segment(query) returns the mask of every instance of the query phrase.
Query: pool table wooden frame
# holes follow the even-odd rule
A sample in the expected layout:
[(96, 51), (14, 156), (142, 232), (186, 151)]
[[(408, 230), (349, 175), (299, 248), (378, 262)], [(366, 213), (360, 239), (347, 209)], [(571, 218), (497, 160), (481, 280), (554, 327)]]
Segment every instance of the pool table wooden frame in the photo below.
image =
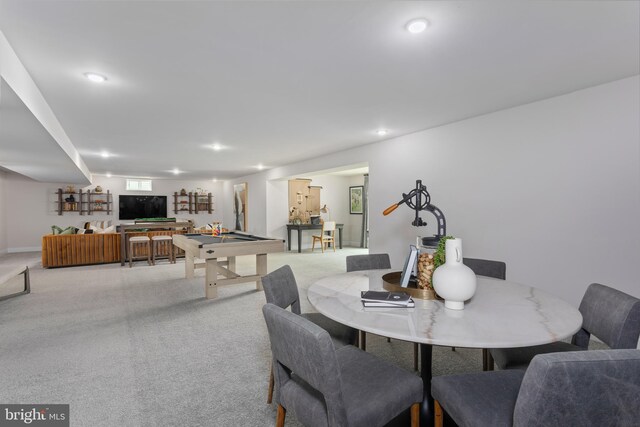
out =
[[(234, 232), (234, 234), (257, 238), (259, 240), (247, 241), (227, 241), (223, 243), (216, 243), (204, 244), (188, 235), (173, 235), (173, 244), (185, 251), (185, 278), (193, 278), (196, 266), (196, 259), (201, 259), (205, 261), (205, 294), (207, 299), (217, 298), (217, 290), (219, 286), (223, 286), (256, 281), (256, 290), (262, 290), (261, 278), (267, 273), (267, 253), (284, 252), (285, 242), (281, 239), (266, 239), (244, 233)], [(256, 274), (241, 276), (235, 272), (236, 264), (236, 257), (246, 255), (256, 255)], [(226, 258), (226, 261), (221, 261), (220, 258)]]

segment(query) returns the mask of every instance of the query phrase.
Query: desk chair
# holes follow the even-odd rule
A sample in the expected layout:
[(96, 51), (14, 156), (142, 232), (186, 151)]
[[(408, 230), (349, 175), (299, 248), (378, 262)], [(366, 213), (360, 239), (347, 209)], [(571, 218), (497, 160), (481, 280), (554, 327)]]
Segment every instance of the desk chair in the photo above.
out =
[[(467, 266), (472, 269), (475, 274), (478, 275), (502, 280), (506, 280), (506, 263), (499, 261), (471, 258), (463, 258), (463, 263)], [(490, 352), (486, 349), (482, 349), (483, 371), (494, 370), (494, 362)], [(451, 350), (455, 350), (454, 346)]]
[(546, 353), (587, 350), (591, 334), (595, 335), (612, 349), (633, 349), (637, 347), (640, 334), (640, 299), (601, 284), (593, 283), (588, 287), (578, 309), (583, 317), (582, 329), (573, 336), (571, 343), (559, 342), (537, 346), (517, 348), (495, 349), (490, 350), (494, 360), (500, 369), (525, 369), (535, 355)]
[(327, 331), (306, 319), (272, 304), (267, 303), (263, 308), (273, 355), (273, 368), (277, 385), (276, 392), (277, 412), (276, 427), (284, 426), (286, 412), (292, 413), (304, 426), (345, 426), (356, 427), (381, 426), (388, 423), (406, 409), (411, 408), (411, 427), (419, 426), (419, 410), (423, 395), (423, 383), (419, 377), (352, 346), (346, 346), (336, 349)]
[(336, 221), (324, 221), (322, 225), (322, 230), (320, 235), (312, 235), (312, 251), (314, 250), (316, 241), (320, 242), (321, 247), (323, 254), (327, 244), (331, 243), (333, 248), (334, 252), (336, 251), (335, 243), (335, 239)]
[[(267, 303), (273, 304), (284, 309), (291, 307), (291, 312), (307, 319), (327, 331), (334, 341), (335, 346), (337, 347), (355, 343), (357, 339), (357, 331), (354, 329), (334, 321), (319, 313), (301, 313), (300, 301), (298, 289), (294, 274), (289, 266), (286, 265), (262, 277), (262, 283)], [(273, 368), (270, 373), (267, 403), (272, 403), (274, 384)]]
[(640, 394), (640, 350), (599, 350), (544, 354), (535, 356), (527, 370), (509, 370), (434, 377), (432, 381), (432, 394), (435, 400), (435, 427), (443, 425), (443, 408), (458, 426), (628, 426), (637, 425), (640, 418), (640, 406), (637, 399)]

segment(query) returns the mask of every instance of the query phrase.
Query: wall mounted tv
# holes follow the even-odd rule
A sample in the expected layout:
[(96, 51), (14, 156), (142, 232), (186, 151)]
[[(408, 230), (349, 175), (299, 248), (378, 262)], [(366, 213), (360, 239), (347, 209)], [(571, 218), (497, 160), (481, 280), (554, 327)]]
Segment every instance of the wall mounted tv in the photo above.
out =
[(139, 218), (154, 218), (167, 217), (167, 196), (155, 196), (125, 195), (119, 195), (119, 220), (127, 219), (127, 220)]

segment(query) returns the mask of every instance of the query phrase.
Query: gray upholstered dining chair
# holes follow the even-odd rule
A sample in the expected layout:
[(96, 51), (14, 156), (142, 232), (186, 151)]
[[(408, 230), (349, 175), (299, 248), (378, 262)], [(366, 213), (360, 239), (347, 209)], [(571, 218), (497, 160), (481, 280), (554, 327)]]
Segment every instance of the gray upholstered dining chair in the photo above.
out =
[(587, 350), (591, 333), (613, 349), (633, 349), (637, 347), (640, 334), (640, 299), (636, 298), (618, 290), (594, 282), (588, 288), (580, 304), (579, 309), (583, 317), (582, 327), (572, 338), (571, 343), (559, 342), (537, 346), (517, 348), (491, 349), (491, 353), (496, 364), (501, 369), (522, 369), (526, 367), (535, 355), (545, 353)]
[(277, 419), (276, 426), (284, 426), (286, 412), (293, 414), (299, 422), (306, 426), (340, 427), (383, 426), (405, 410), (411, 407), (411, 426), (419, 426), (419, 410), (423, 395), (423, 383), (419, 377), (352, 346), (343, 346), (336, 350), (328, 332), (301, 316), (296, 315), (275, 305), (268, 303), (262, 308), (270, 338), (276, 382)]
[(379, 254), (350, 255), (346, 257), (346, 268), (347, 272), (380, 269), (390, 269), (391, 267), (390, 259), (389, 255), (385, 253)]
[(640, 350), (601, 350), (543, 354), (535, 356), (527, 370), (512, 370), (441, 376), (432, 379), (432, 394), (435, 400), (435, 426), (442, 426), (443, 415), (442, 408), (459, 427), (480, 426), (627, 426), (638, 425), (640, 418)]
[[(501, 261), (471, 258), (467, 258), (463, 258), (463, 263), (474, 271), (475, 274), (478, 275), (502, 280), (506, 280), (506, 263)], [(494, 362), (490, 353), (487, 349), (482, 349), (482, 361), (483, 371), (492, 370), (494, 369)]]
[[(385, 253), (375, 254), (353, 255), (346, 257), (346, 272), (369, 270), (384, 269), (390, 269), (391, 267), (390, 259), (389, 255)], [(359, 343), (361, 349), (366, 350), (366, 333), (363, 331), (359, 331)], [(418, 371), (418, 344), (414, 342), (414, 369)]]
[[(337, 346), (352, 344), (356, 343), (357, 339), (357, 330), (334, 321), (319, 313), (301, 313), (300, 299), (297, 284), (293, 272), (290, 266), (286, 265), (262, 277), (262, 285), (264, 290), (267, 303), (273, 304), (285, 309), (290, 307), (293, 313), (304, 317), (328, 331)], [(274, 383), (273, 371), (271, 371), (269, 381), (267, 403), (271, 403), (273, 395)]]

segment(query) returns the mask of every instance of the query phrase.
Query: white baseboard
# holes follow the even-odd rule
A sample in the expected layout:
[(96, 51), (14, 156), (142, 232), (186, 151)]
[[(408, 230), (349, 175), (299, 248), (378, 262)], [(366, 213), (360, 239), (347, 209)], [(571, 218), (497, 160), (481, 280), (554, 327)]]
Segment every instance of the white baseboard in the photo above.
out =
[(32, 252), (41, 252), (43, 247), (39, 246), (37, 247), (30, 247), (12, 248), (8, 248), (7, 251), (9, 253), (13, 253)]

